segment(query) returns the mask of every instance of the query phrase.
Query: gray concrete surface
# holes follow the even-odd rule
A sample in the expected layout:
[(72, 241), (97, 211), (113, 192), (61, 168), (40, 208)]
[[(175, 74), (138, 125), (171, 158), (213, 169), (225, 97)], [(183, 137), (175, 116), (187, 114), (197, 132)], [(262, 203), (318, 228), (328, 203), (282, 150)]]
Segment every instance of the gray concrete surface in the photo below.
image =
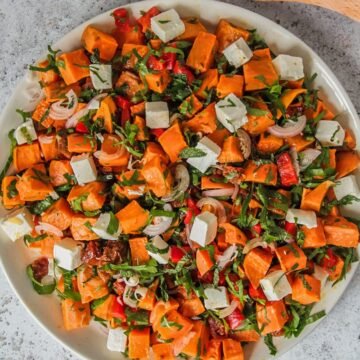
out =
[[(63, 0), (59, 1), (37, 0), (0, 0), (0, 85), (0, 110), (5, 105), (18, 81), (23, 75), (26, 66), (36, 60), (46, 50), (46, 45), (52, 43), (76, 26), (102, 12), (121, 5), (130, 1), (108, 0)], [(281, 3), (274, 4), (258, 3), (248, 0), (234, 0), (225, 2), (233, 3), (261, 14), (277, 22), (301, 38), (320, 55), (335, 73), (343, 84), (358, 111), (360, 110), (360, 48), (359, 44), (360, 34), (360, 24), (330, 11), (305, 5)], [(360, 268), (347, 291), (331, 313), (318, 327), (313, 333), (284, 356), (281, 360), (338, 360), (360, 360)], [(47, 360), (77, 359), (49, 336), (45, 331), (40, 328), (26, 312), (12, 291), (0, 269), (0, 360), (26, 359)]]

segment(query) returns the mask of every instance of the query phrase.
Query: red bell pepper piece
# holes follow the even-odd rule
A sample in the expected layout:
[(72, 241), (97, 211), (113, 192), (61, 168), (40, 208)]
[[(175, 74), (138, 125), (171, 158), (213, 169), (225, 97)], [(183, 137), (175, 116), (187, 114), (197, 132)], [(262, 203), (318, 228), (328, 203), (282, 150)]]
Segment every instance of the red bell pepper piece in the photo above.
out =
[(188, 210), (187, 211), (184, 219), (184, 223), (186, 224), (190, 224), (192, 220), (192, 218), (200, 213), (200, 211), (196, 204), (194, 200), (190, 198), (188, 198), (187, 201)]
[(231, 330), (235, 330), (235, 329), (239, 328), (245, 319), (245, 317), (241, 311), (237, 308), (229, 315), (230, 316), (225, 317), (225, 319)]
[(294, 166), (292, 162), (292, 158), (288, 152), (283, 152), (285, 153), (280, 154), (277, 159), (277, 164), (281, 182), (282, 186), (290, 186), (298, 184), (299, 180), (299, 179)]
[(127, 32), (131, 30), (130, 20), (128, 11), (126, 10), (128, 9), (120, 8), (114, 11), (112, 15), (113, 15), (115, 20), (115, 24), (118, 30), (122, 32)]
[(180, 247), (176, 246), (171, 246), (170, 249), (170, 258), (173, 263), (177, 263), (183, 258), (185, 254), (183, 250)]
[(89, 129), (88, 128), (85, 124), (84, 122), (78, 122), (75, 127), (75, 131), (79, 133), (89, 133)]
[(297, 232), (297, 227), (295, 223), (292, 223), (285, 221), (284, 230), (288, 233), (294, 237), (296, 236)]
[(262, 232), (262, 228), (260, 223), (253, 225), (252, 228), (251, 228), (254, 233), (255, 231), (255, 233), (260, 235)]
[(182, 64), (178, 61), (176, 61), (173, 70), (174, 74), (182, 74), (186, 76), (187, 80), (187, 82), (191, 84), (194, 81), (195, 77), (190, 68), (185, 65)]
[(125, 307), (122, 302), (121, 297), (117, 297), (113, 304), (112, 311), (112, 316), (121, 320), (125, 321), (126, 319), (125, 311)]
[(266, 297), (264, 293), (261, 288), (262, 287), (258, 287), (257, 289), (253, 287), (251, 283), (249, 285), (249, 293), (250, 297), (256, 300), (266, 300)]
[(162, 56), (163, 63), (166, 69), (169, 70), (173, 70), (176, 62), (176, 54), (174, 53), (169, 52), (165, 52)]
[(152, 129), (150, 130), (151, 134), (152, 134), (157, 138), (159, 138), (165, 131), (166, 130), (162, 128), (158, 128), (156, 129)]
[(153, 55), (152, 55), (148, 57), (147, 65), (148, 67), (153, 70), (161, 70), (165, 69), (165, 64), (162, 60), (157, 58)]
[(116, 96), (115, 99), (117, 105), (121, 110), (121, 125), (124, 126), (126, 122), (130, 120), (130, 113), (131, 115), (130, 109), (131, 105), (130, 101), (125, 98), (121, 96)]
[(156, 7), (152, 7), (143, 15), (138, 19), (137, 20), (138, 23), (141, 27), (143, 33), (144, 31), (144, 33), (150, 28), (151, 18), (159, 14), (160, 12), (160, 10)]
[(321, 261), (321, 266), (323, 266), (325, 268), (330, 270), (331, 269), (336, 265), (338, 261), (338, 257), (336, 255), (331, 248), (327, 249), (326, 254)]

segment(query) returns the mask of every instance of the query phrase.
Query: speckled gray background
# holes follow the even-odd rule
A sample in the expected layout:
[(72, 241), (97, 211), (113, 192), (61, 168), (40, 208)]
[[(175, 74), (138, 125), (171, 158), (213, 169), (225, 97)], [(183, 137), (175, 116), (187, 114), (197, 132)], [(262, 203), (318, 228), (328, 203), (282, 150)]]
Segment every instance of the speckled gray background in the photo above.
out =
[[(0, 37), (1, 41), (0, 56), (0, 109), (4, 106), (27, 65), (35, 61), (46, 50), (46, 45), (54, 42), (76, 26), (102, 12), (128, 2), (116, 0), (62, 0), (58, 1), (40, 0), (0, 0)], [(359, 45), (360, 33), (360, 24), (330, 11), (305, 5), (280, 3), (274, 4), (258, 3), (248, 0), (234, 0), (225, 2), (233, 3), (261, 14), (277, 22), (301, 38), (322, 57), (338, 77), (344, 86), (358, 111), (360, 110), (360, 49)], [(347, 291), (331, 313), (313, 333), (282, 358), (282, 360), (306, 360), (310, 359), (323, 360), (351, 360), (360, 359), (360, 268)], [(26, 312), (13, 293), (0, 269), (0, 360), (31, 359), (42, 360), (77, 359), (42, 330)]]

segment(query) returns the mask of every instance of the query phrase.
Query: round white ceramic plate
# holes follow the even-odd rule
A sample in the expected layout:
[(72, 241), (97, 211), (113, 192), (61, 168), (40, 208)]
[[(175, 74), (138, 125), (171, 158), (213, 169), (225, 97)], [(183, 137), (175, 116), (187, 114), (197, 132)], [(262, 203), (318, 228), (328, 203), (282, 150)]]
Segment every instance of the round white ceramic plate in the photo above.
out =
[[(245, 9), (225, 3), (208, 0), (151, 0), (131, 4), (126, 6), (134, 16), (138, 17), (141, 10), (146, 10), (155, 5), (159, 6), (163, 10), (174, 8), (183, 16), (197, 16), (212, 30), (221, 18), (227, 19), (234, 23), (247, 28), (256, 28), (276, 54), (283, 53), (300, 56), (304, 59), (306, 74), (318, 73), (315, 85), (321, 89), (321, 96), (328, 101), (335, 112), (340, 114), (339, 121), (351, 129), (357, 138), (357, 143), (360, 143), (360, 134), (359, 121), (355, 110), (345, 91), (335, 76), (326, 65), (305, 43), (277, 24), (263, 17)], [(0, 238), (0, 261), (11, 285), (19, 298), (30, 313), (49, 333), (66, 347), (82, 358), (95, 360), (116, 359), (121, 359), (118, 353), (109, 352), (106, 347), (106, 335), (100, 331), (98, 325), (92, 325), (86, 329), (67, 332), (63, 329), (59, 303), (55, 296), (39, 296), (33, 290), (25, 272), (25, 267), (31, 260), (31, 251), (27, 250), (21, 240), (13, 244), (2, 232)], [(36, 78), (29, 72), (19, 84), (3, 112), (0, 121), (0, 142), (1, 146), (0, 163), (2, 168), (8, 155), (8, 145), (7, 132), (22, 122), (15, 112), (16, 108), (28, 110), (33, 110), (38, 100), (39, 90)], [(110, 29), (114, 26), (110, 11), (92, 19), (78, 27), (63, 37), (54, 47), (65, 51), (74, 50), (80, 46), (80, 39), (84, 28), (89, 24), (93, 24), (103, 29)], [(353, 264), (352, 269), (348, 274), (346, 280), (334, 287), (328, 286), (324, 292), (323, 300), (315, 306), (314, 311), (325, 309), (327, 313), (331, 310), (345, 290), (355, 271), (357, 264)], [(245, 346), (246, 359), (254, 359), (259, 360), (271, 358), (265, 345), (261, 342)], [(306, 328), (300, 337), (291, 339), (276, 338), (274, 342), (279, 350), (278, 355), (283, 354), (304, 337), (316, 326), (318, 322)]]

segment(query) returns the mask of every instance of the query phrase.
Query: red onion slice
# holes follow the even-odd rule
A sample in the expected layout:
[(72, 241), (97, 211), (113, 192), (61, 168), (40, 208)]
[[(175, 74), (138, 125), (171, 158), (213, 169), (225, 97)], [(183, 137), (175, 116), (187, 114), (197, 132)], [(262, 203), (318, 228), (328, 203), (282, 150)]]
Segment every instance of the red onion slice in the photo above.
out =
[(126, 285), (123, 295), (123, 297), (122, 299), (124, 303), (125, 304), (132, 308), (136, 308), (137, 306), (137, 301), (132, 298), (134, 291), (133, 287), (128, 287), (130, 286)]
[(240, 188), (238, 184), (235, 184), (235, 186), (233, 194), (232, 193), (231, 198), (234, 202), (235, 201), (238, 195)]
[(94, 105), (97, 102), (107, 96), (107, 93), (103, 93), (96, 96), (92, 99), (90, 101), (85, 108), (81, 109), (68, 119), (65, 125), (66, 128), (74, 128), (80, 119), (88, 114), (90, 110), (96, 108)]
[(63, 120), (67, 119), (72, 115), (73, 115), (78, 105), (78, 100), (77, 96), (73, 90), (71, 88), (65, 95), (66, 99), (58, 101), (52, 104), (50, 108), (49, 117), (53, 119), (54, 120)]
[(124, 147), (121, 147), (115, 152), (111, 154), (109, 154), (101, 150), (97, 151), (93, 154), (97, 159), (105, 161), (109, 161), (117, 159), (122, 156), (125, 150)]
[(306, 149), (299, 153), (300, 165), (300, 171), (302, 171), (304, 170), (313, 163), (313, 162), (321, 153), (321, 151), (317, 149)]
[(35, 226), (35, 231), (39, 234), (41, 234), (41, 231), (52, 234), (58, 237), (63, 237), (63, 233), (61, 230), (54, 226), (50, 224), (43, 222), (39, 222), (39, 225)]
[(223, 319), (232, 314), (236, 309), (238, 305), (238, 304), (234, 299), (228, 307), (223, 309), (219, 311), (219, 318)]
[[(206, 204), (211, 206), (214, 207), (218, 218), (218, 223), (221, 224), (226, 222), (226, 212), (224, 207), (222, 203), (219, 201), (210, 197), (204, 197), (197, 202), (197, 207), (201, 208)], [(234, 189), (231, 190), (234, 191)]]
[(54, 135), (51, 136), (41, 135), (38, 137), (38, 141), (43, 144), (51, 144), (54, 140)]
[(175, 169), (175, 179), (177, 183), (177, 184), (173, 189), (169, 195), (163, 197), (162, 200), (166, 202), (170, 202), (175, 200), (185, 192), (188, 188), (190, 184), (190, 178), (189, 173), (185, 165), (181, 164), (178, 164)]
[(202, 192), (202, 196), (207, 197), (216, 197), (229, 196), (233, 195), (235, 188), (230, 188), (226, 189), (217, 189), (207, 190)]
[(217, 264), (220, 270), (224, 269), (225, 267), (235, 259), (238, 253), (236, 245), (232, 245), (226, 249), (222, 255), (218, 256), (217, 260)]
[[(154, 224), (149, 225), (144, 228), (143, 233), (149, 236), (154, 236), (163, 234), (163, 233), (169, 229), (172, 223), (173, 219), (172, 217), (160, 216), (156, 216), (154, 219)], [(172, 211), (172, 209), (171, 205), (167, 204), (164, 205), (164, 210), (167, 211)]]
[(261, 237), (256, 237), (247, 242), (243, 249), (242, 253), (245, 254), (249, 253), (251, 250), (257, 247), (268, 248), (268, 247), (272, 249), (273, 250), (275, 250), (275, 245), (272, 243), (270, 243), (270, 244), (264, 241), (263, 240)]
[(283, 127), (276, 125), (273, 126), (268, 128), (268, 132), (278, 137), (283, 138), (292, 137), (297, 135), (301, 133), (305, 127), (306, 126), (306, 122), (307, 120), (305, 115), (301, 115), (303, 116), (298, 117), (296, 122), (289, 120), (285, 126)]

